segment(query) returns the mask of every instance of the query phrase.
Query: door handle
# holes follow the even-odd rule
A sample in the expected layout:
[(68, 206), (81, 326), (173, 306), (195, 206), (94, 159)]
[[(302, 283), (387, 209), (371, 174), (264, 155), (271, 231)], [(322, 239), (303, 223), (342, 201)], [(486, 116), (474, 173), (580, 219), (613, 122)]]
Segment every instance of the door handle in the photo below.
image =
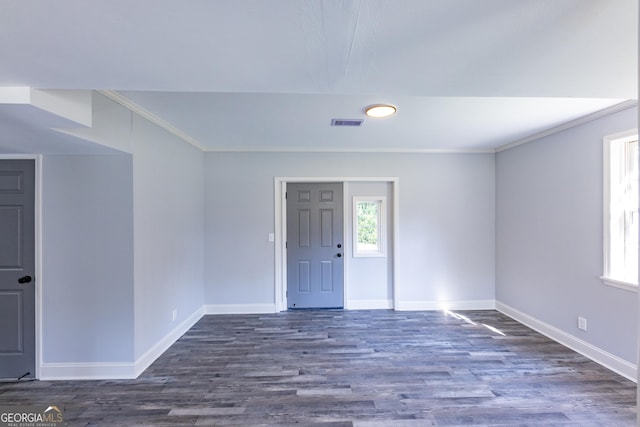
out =
[(22, 284), (26, 283), (30, 283), (32, 281), (32, 277), (28, 275), (26, 276), (24, 276), (18, 279), (18, 283)]

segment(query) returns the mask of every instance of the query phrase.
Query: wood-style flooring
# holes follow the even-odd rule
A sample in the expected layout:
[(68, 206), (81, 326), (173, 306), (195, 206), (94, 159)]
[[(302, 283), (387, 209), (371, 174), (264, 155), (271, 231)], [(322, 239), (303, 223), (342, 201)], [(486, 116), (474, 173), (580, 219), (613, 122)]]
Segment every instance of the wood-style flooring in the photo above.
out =
[(221, 315), (205, 316), (136, 380), (29, 382), (0, 385), (0, 405), (35, 404), (56, 404), (64, 408), (69, 426), (323, 426), (392, 427), (437, 426), (634, 426), (636, 415), (636, 388), (635, 384), (495, 311), (421, 312), (315, 310), (263, 315)]

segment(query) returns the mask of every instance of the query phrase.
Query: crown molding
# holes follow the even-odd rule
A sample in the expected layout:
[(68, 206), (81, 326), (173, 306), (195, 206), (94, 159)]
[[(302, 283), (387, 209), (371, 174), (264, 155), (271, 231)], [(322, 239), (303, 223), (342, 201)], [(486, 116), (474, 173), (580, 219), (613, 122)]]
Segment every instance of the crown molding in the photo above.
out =
[(170, 133), (198, 149), (202, 151), (206, 151), (206, 147), (200, 142), (184, 132), (178, 129), (146, 109), (130, 100), (116, 91), (112, 90), (96, 90), (96, 92), (108, 98), (124, 107), (149, 121), (155, 125)]
[(423, 149), (417, 148), (361, 148), (311, 147), (270, 147), (222, 148), (208, 148), (203, 151), (210, 152), (241, 153), (376, 153), (399, 154), (495, 154), (494, 148), (480, 149), (441, 149), (427, 148)]
[(431, 148), (387, 148), (373, 147), (363, 148), (309, 147), (219, 147), (213, 148), (207, 147), (202, 143), (114, 90), (96, 90), (96, 92), (108, 98), (193, 146), (204, 152), (233, 153), (386, 153), (391, 154), (395, 153), (404, 154), (493, 154), (519, 146), (610, 115), (638, 106), (638, 100), (627, 100), (607, 108), (578, 118), (499, 147), (479, 149), (473, 148), (466, 149), (462, 148), (445, 149)]
[(511, 143), (495, 148), (496, 153), (510, 149), (563, 131), (613, 114), (638, 106), (638, 100), (627, 100), (607, 108), (578, 118), (564, 123), (562, 124), (515, 141)]

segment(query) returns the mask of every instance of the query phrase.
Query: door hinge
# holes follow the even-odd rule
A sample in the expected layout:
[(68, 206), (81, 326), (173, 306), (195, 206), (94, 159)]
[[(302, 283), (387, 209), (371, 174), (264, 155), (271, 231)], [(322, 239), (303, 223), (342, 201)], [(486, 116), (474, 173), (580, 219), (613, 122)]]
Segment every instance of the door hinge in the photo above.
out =
[(285, 192), (285, 201), (288, 197), (288, 192)]

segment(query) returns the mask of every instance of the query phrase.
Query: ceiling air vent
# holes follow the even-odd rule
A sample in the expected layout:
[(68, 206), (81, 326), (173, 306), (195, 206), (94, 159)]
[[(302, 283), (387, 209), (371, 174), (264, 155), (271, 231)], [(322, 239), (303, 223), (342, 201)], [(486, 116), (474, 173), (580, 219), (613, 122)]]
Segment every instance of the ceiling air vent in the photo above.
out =
[(332, 119), (331, 122), (331, 126), (348, 126), (352, 127), (355, 126), (357, 127), (362, 125), (363, 121), (363, 119)]

